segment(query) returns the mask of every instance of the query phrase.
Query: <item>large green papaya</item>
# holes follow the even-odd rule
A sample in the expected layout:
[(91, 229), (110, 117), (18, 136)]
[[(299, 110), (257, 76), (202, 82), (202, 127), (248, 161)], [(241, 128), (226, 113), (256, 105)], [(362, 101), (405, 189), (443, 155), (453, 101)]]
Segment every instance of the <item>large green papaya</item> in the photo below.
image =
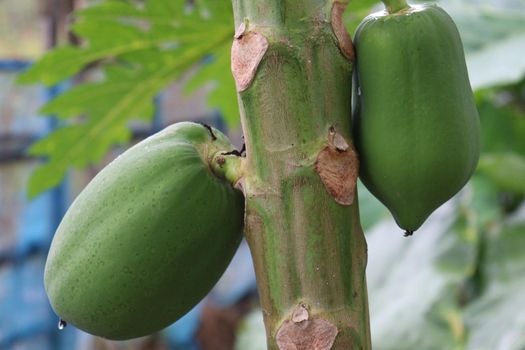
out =
[(476, 166), (479, 155), (479, 119), (469, 82), (461, 40), (455, 24), (445, 11), (434, 5), (407, 6), (393, 14), (384, 11), (373, 14), (364, 19), (356, 31), (355, 40), (357, 59), (356, 66), (357, 106), (354, 118), (354, 135), (360, 159), (360, 177), (367, 188), (391, 211), (399, 226), (409, 234), (418, 229), (432, 212), (461, 189), (469, 179)]
[(166, 327), (186, 313), (206, 295), (225, 270), (241, 240), (244, 209), (244, 200), (241, 193), (212, 173), (209, 163), (216, 152), (230, 151), (234, 148), (222, 133), (194, 123), (180, 123), (169, 127), (129, 149), (100, 172), (81, 193), (68, 210), (53, 239), (45, 269), (45, 288), (53, 308), (62, 319), (89, 333), (112, 339), (127, 339), (146, 335)]

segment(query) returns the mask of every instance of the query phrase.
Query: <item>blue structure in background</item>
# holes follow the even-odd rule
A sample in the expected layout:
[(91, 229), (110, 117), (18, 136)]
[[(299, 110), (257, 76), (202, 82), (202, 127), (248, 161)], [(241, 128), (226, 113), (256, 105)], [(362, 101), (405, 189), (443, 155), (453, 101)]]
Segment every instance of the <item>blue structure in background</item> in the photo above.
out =
[[(72, 350), (78, 342), (80, 332), (73, 327), (67, 327), (60, 332), (57, 327), (58, 319), (49, 306), (43, 287), (43, 269), (48, 249), (53, 235), (69, 204), (68, 183), (67, 177), (58, 187), (43, 194), (31, 201), (27, 201), (25, 193), (20, 193), (21, 202), (25, 204), (20, 222), (15, 248), (7, 251), (0, 246), (0, 350), (7, 350), (12, 348), (34, 350)], [(226, 272), (224, 281), (210, 297), (216, 303), (220, 305), (233, 304), (248, 292), (255, 290), (255, 281), (247, 246), (244, 244), (234, 259), (233, 268)], [(165, 339), (173, 350), (199, 350), (195, 337), (203, 306), (202, 302), (183, 318), (164, 331)], [(10, 60), (0, 60), (0, 72), (15, 73), (22, 71), (31, 65), (30, 61)], [(163, 98), (162, 94), (155, 99), (156, 109), (150, 133), (155, 133), (164, 127), (160, 106)], [(226, 126), (219, 112), (215, 112), (203, 121), (209, 123), (225, 132)], [(44, 102), (51, 99), (67, 88), (67, 84), (63, 84), (45, 90)], [(35, 139), (42, 137), (61, 125), (57, 118), (49, 118), (49, 123), (41, 135), (33, 135)]]
[[(66, 208), (67, 199), (67, 180), (54, 189), (45, 193), (32, 201), (27, 201), (25, 193), (20, 193), (20, 202), (25, 204), (19, 221), (16, 244), (10, 251), (0, 250), (1, 274), (0, 278), (4, 292), (0, 300), (0, 349), (9, 349), (15, 346), (21, 349), (61, 349), (62, 339), (56, 336), (56, 318), (48, 304), (43, 288), (43, 268), (52, 235), (56, 228)], [(0, 72), (17, 73), (30, 66), (32, 62), (19, 60), (0, 60)], [(31, 135), (35, 138), (42, 137), (56, 127), (57, 122), (51, 118), (47, 130), (42, 130), (43, 135)], [(54, 87), (45, 92), (45, 100), (52, 98), (60, 92), (60, 87)]]
[(32, 64), (32, 62), (24, 60), (7, 60), (3, 59), (5, 60), (0, 60), (0, 72), (2, 72), (17, 73), (26, 69)]

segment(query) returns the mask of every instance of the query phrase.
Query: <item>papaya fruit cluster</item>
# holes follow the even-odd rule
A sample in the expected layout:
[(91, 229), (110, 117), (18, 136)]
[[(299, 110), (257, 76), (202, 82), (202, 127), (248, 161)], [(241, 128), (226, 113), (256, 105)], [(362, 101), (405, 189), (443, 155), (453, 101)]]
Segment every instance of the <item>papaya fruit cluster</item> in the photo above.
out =
[(128, 339), (147, 335), (168, 326), (186, 313), (206, 295), (225, 270), (241, 241), (243, 224), (244, 204), (243, 194), (213, 174), (209, 166), (210, 160), (217, 152), (230, 151), (234, 148), (223, 133), (192, 123), (180, 123), (169, 127), (139, 143), (125, 152), (100, 172), (77, 197), (60, 224), (52, 242), (45, 269), (45, 288), (52, 306), (61, 319), (89, 333), (111, 339)]
[(469, 179), (476, 167), (479, 155), (479, 119), (468, 77), (461, 39), (453, 21), (445, 11), (434, 5), (407, 5), (395, 11), (374, 13), (363, 20), (356, 33), (354, 42), (357, 56), (356, 69), (357, 102), (354, 115), (354, 136), (360, 159), (360, 177), (367, 188), (390, 210), (399, 226), (409, 235), (419, 228), (432, 212), (459, 191)]

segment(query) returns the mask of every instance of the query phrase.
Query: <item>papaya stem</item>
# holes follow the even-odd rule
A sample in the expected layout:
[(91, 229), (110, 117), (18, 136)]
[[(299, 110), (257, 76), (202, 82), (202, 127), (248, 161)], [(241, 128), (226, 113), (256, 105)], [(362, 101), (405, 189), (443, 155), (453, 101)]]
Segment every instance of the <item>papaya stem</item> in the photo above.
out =
[(236, 186), (238, 182), (242, 176), (242, 164), (244, 158), (239, 155), (238, 151), (226, 152), (219, 151), (213, 155), (210, 163), (210, 167), (215, 175), (231, 184), (232, 186)]
[(389, 14), (393, 14), (410, 7), (406, 0), (382, 0)]
[(242, 184), (245, 197), (245, 233), (253, 258), (266, 329), (268, 350), (304, 349), (311, 344), (325, 344), (316, 348), (324, 350), (371, 350), (365, 270), (367, 258), (366, 242), (360, 224), (354, 182), (338, 181), (337, 169), (345, 169), (350, 173), (357, 170), (357, 161), (353, 161), (350, 118), (353, 47), (343, 22), (343, 14), (348, 0), (233, 0), (236, 33), (232, 49), (232, 69), (238, 93), (242, 126), (246, 144), (246, 158), (242, 158)]

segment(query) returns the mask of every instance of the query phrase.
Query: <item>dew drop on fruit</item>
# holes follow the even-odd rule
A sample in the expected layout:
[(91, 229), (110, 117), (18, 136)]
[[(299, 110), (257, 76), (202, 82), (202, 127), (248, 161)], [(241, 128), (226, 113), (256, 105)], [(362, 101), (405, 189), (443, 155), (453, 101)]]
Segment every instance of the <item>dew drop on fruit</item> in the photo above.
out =
[(59, 330), (63, 330), (67, 325), (66, 321), (65, 321), (61, 319), (60, 319), (58, 323), (58, 328)]

